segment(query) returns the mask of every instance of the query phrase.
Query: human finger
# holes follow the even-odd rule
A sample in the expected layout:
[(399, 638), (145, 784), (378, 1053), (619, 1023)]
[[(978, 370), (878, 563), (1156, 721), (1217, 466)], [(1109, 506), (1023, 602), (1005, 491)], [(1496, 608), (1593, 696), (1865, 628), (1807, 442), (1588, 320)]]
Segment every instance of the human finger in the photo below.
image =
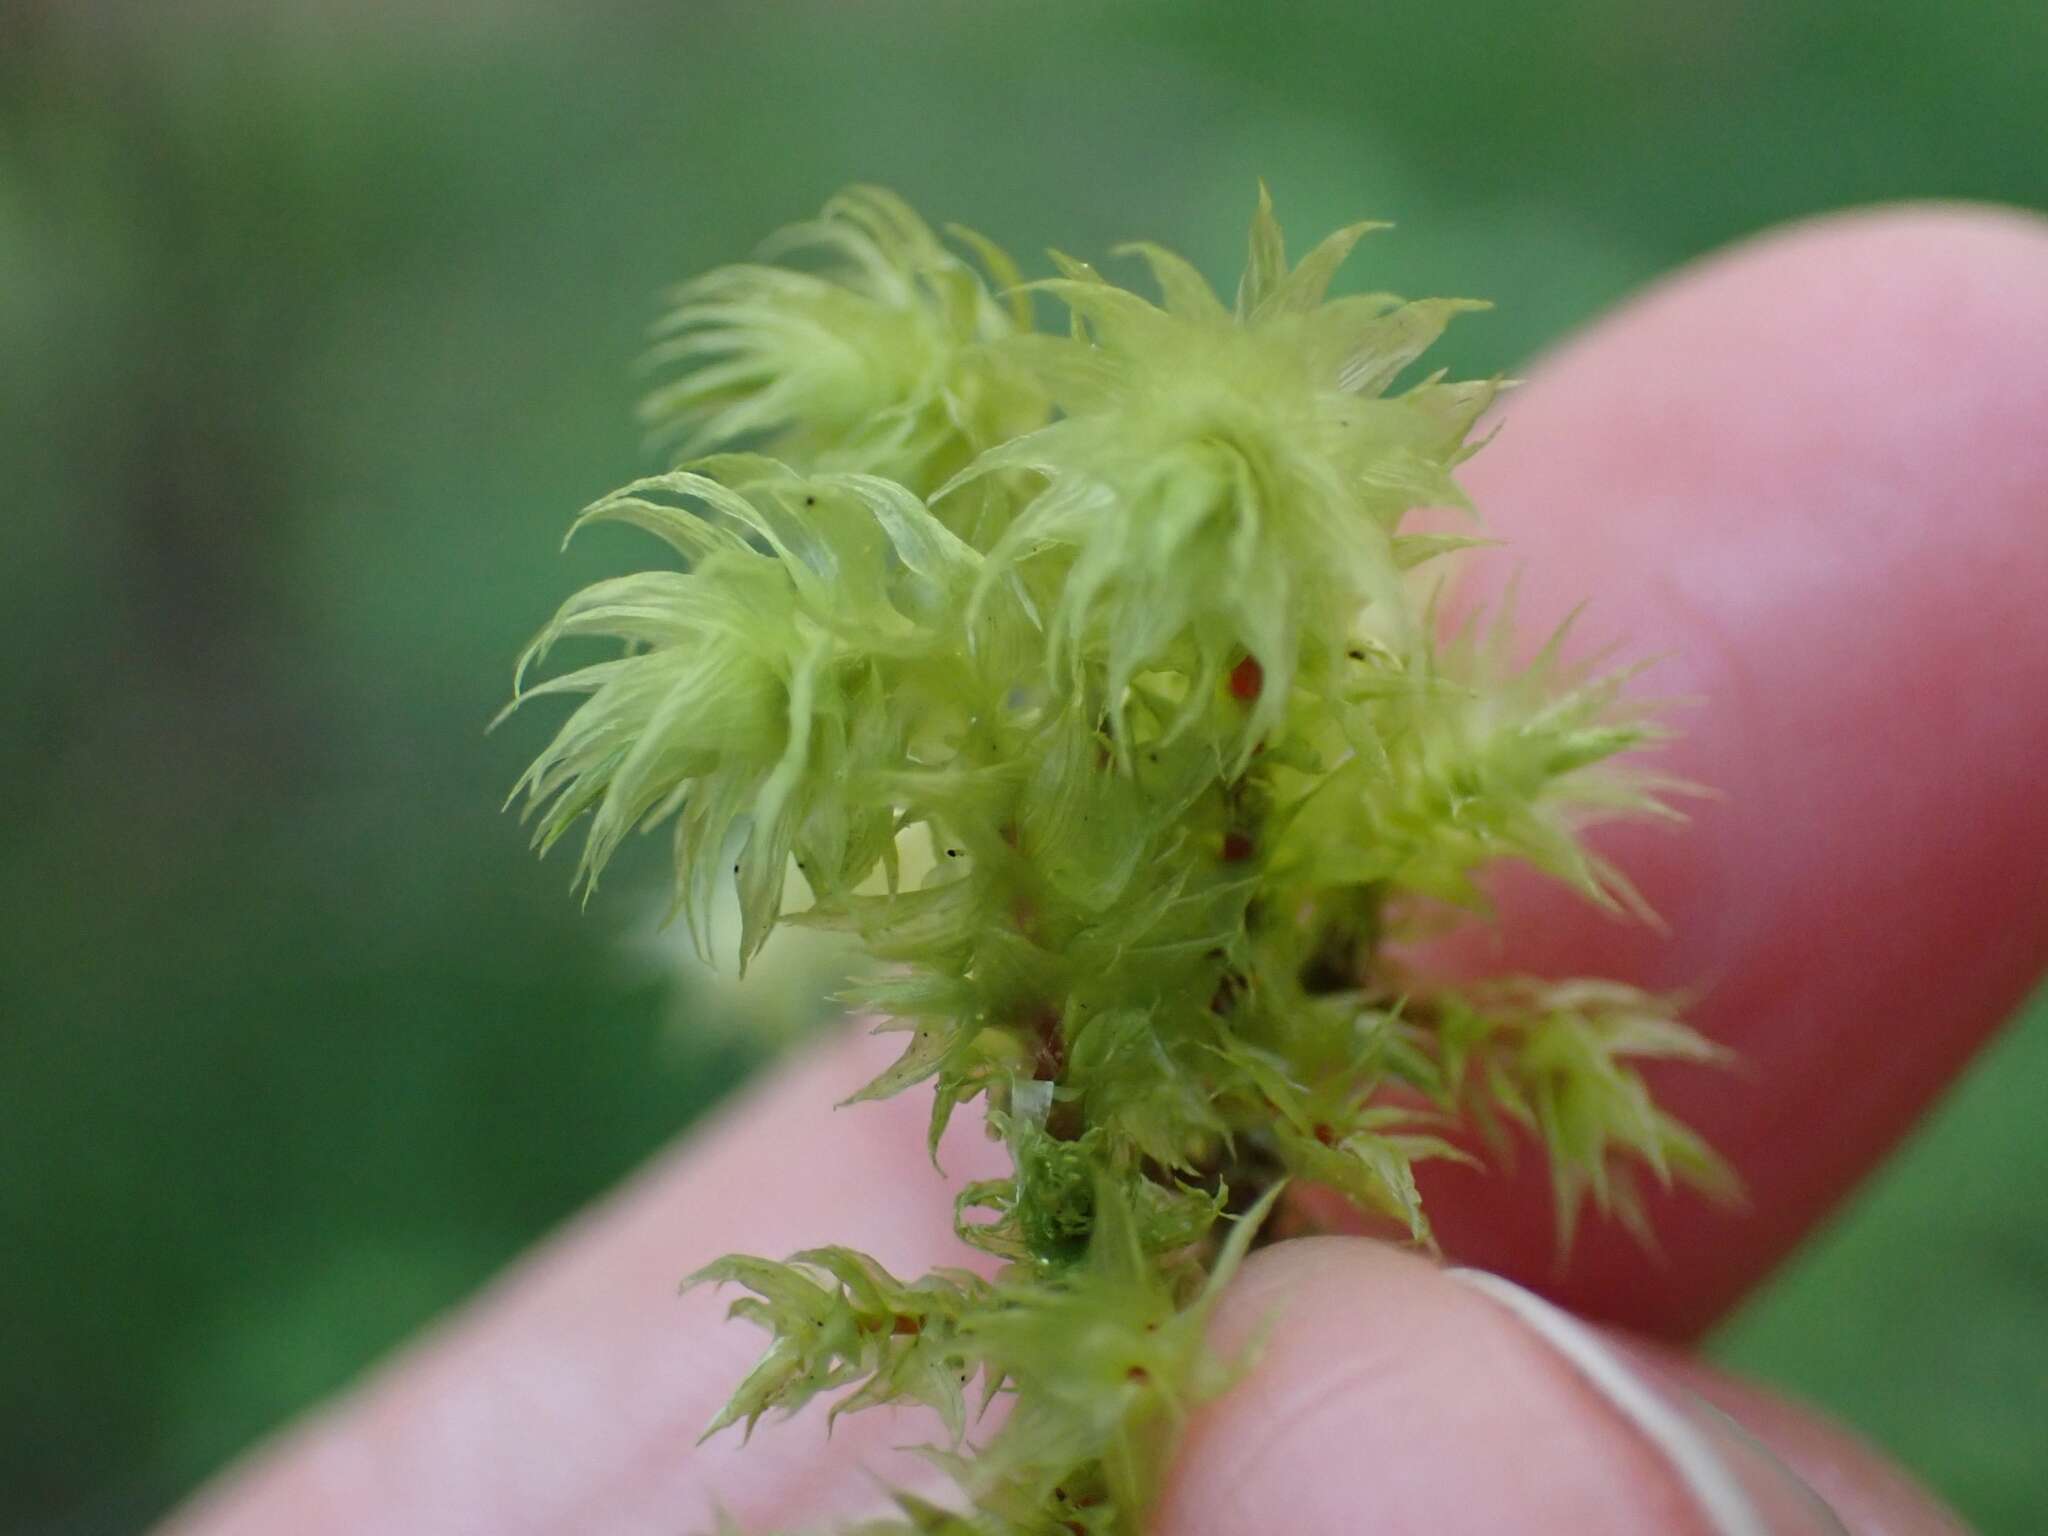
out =
[(1321, 1238), (1280, 1245), (1256, 1255), (1226, 1299), (1214, 1327), (1219, 1350), (1255, 1352), (1244, 1380), (1195, 1418), (1155, 1525), (1161, 1536), (1233, 1536), (1260, 1529), (1315, 1536), (1370, 1530), (1392, 1536), (1642, 1536), (1835, 1536), (1847, 1529), (1903, 1536), (1959, 1536), (1961, 1526), (1900, 1472), (1807, 1413), (1711, 1378), (1712, 1390), (1741, 1423), (1731, 1423), (1692, 1394), (1706, 1375), (1577, 1323), (1535, 1296), (1487, 1277), (1462, 1281), (1412, 1254), (1359, 1239)]
[(1522, 620), (1536, 634), (1590, 596), (1576, 642), (1665, 658), (1640, 683), (1647, 693), (1696, 697), (1659, 765), (1719, 793), (1691, 806), (1691, 828), (1605, 828), (1595, 839), (1666, 919), (1667, 931), (1624, 925), (1510, 870), (1498, 881), (1499, 937), (1465, 942), (1435, 960), (1462, 970), (1601, 975), (1696, 995), (1690, 1018), (1739, 1059), (1732, 1074), (1688, 1067), (1652, 1074), (1659, 1101), (1699, 1130), (1739, 1169), (1750, 1195), (1745, 1210), (1652, 1195), (1655, 1254), (1615, 1227), (1589, 1222), (1560, 1270), (1537, 1155), (1512, 1174), (1428, 1169), (1424, 1193), (1447, 1252), (1544, 1290), (1576, 1310), (1672, 1337), (1698, 1332), (1752, 1285), (1890, 1148), (2048, 966), (2048, 806), (2038, 789), (2048, 738), (2048, 432), (2048, 222), (1990, 209), (1916, 207), (1841, 216), (1794, 227), (1701, 262), (1605, 320), (1539, 367), (1467, 479), (1505, 549), (1474, 563), (1472, 588), (1496, 593), (1516, 569)]

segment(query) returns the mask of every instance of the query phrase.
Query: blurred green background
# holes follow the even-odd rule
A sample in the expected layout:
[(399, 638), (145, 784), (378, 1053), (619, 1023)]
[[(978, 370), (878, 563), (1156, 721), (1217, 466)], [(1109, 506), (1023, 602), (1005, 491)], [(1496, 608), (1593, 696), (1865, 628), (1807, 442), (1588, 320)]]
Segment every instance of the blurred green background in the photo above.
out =
[[(342, 1383), (628, 1169), (749, 1068), (723, 993), (683, 979), (648, 935), (652, 855), (579, 915), (563, 863), (536, 864), (498, 803), (545, 722), (483, 736), (517, 648), (562, 593), (627, 557), (630, 535), (554, 555), (568, 513), (640, 467), (630, 366), (663, 283), (727, 258), (850, 179), (878, 179), (1025, 252), (1151, 234), (1229, 272), (1256, 174), (1303, 233), (1364, 213), (1403, 225), (1370, 248), (1375, 286), (1495, 295), (1501, 309), (1454, 332), (1445, 362), (1481, 373), (1508, 365), (1674, 262), (1780, 219), (1867, 199), (1938, 194), (2048, 204), (2048, 11), (2035, 0), (1590, 0), (1360, 3), (855, 4), (0, 3), (0, 466), (11, 502), (0, 607), (0, 1529), (36, 1534), (134, 1531), (267, 1428)], [(1717, 1341), (1726, 1359), (1816, 1398), (1878, 1438), (1990, 1532), (2048, 1530), (2048, 1119), (2048, 1010), (2035, 1009), (1860, 1201)]]

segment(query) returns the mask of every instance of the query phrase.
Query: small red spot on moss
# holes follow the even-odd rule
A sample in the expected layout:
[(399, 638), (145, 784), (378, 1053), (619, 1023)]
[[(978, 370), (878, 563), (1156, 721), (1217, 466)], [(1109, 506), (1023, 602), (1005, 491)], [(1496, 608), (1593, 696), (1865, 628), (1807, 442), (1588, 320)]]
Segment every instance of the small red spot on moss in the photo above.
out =
[(897, 1336), (915, 1337), (921, 1333), (921, 1322), (918, 1318), (908, 1315), (897, 1315), (894, 1320), (892, 1333)]
[(1242, 702), (1248, 703), (1257, 699), (1263, 689), (1263, 667), (1254, 656), (1246, 655), (1233, 668), (1229, 675), (1228, 686), (1233, 697)]
[(1318, 1124), (1313, 1127), (1313, 1135), (1318, 1142), (1327, 1147), (1336, 1145), (1337, 1138), (1333, 1128), (1326, 1124)]
[(1225, 834), (1222, 845), (1221, 856), (1224, 862), (1240, 862), (1250, 857), (1255, 849), (1251, 836), (1241, 831), (1233, 830)]

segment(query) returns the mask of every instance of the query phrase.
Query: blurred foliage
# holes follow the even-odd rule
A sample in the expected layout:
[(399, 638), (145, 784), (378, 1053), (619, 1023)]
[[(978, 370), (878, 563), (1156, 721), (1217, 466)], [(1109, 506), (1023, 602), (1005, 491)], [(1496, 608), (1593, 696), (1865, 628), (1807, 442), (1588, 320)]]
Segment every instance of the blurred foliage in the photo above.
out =
[[(1404, 225), (1371, 248), (1373, 285), (1497, 297), (1445, 347), (1455, 374), (1509, 364), (1675, 261), (1778, 220), (1865, 198), (1944, 194), (2048, 204), (2048, 11), (2029, 0), (1581, 0), (1244, 5), (1226, 0), (537, 5), (0, 0), (0, 455), (13, 505), (0, 596), (0, 1287), (0, 1530), (130, 1531), (267, 1428), (345, 1380), (639, 1160), (748, 1066), (724, 998), (615, 936), (641, 922), (660, 850), (578, 917), (562, 863), (535, 866), (496, 802), (537, 743), (537, 721), (482, 738), (516, 652), (560, 592), (616, 563), (606, 536), (552, 559), (567, 514), (640, 464), (627, 369), (665, 282), (728, 258), (850, 179), (876, 178), (1025, 252), (1056, 234), (1084, 254), (1148, 229), (1222, 272), (1257, 173), (1305, 230), (1372, 215)], [(1724, 1336), (1724, 1354), (1862, 1424), (1993, 1532), (2048, 1526), (2048, 1236), (2033, 1215), (2048, 1145), (2032, 1092), (2048, 1071), (2048, 1012), (2035, 1009), (1862, 1202)]]

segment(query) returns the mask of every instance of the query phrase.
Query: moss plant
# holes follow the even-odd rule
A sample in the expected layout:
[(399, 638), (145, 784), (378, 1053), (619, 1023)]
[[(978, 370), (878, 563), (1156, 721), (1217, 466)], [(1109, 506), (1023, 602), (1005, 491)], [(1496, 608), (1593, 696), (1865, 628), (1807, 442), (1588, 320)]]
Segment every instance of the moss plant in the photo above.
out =
[[(1559, 636), (1517, 665), (1503, 614), (1446, 627), (1426, 600), (1430, 562), (1473, 540), (1407, 528), (1412, 510), (1465, 505), (1453, 476), (1499, 381), (1401, 380), (1466, 302), (1326, 293), (1367, 224), (1336, 231), (1292, 266), (1263, 191), (1233, 303), (1168, 250), (1136, 244), (1157, 303), (1057, 253), (1055, 277), (1027, 284), (1000, 249), (964, 230), (942, 238), (887, 192), (849, 190), (750, 264), (718, 270), (678, 291), (655, 355), (672, 372), (645, 412), (685, 460), (596, 502), (577, 522), (629, 522), (667, 542), (681, 565), (603, 581), (570, 599), (521, 660), (515, 698), (582, 696), (520, 784), (544, 849), (581, 822), (586, 887), (630, 831), (672, 827), (678, 913), (702, 943), (722, 881), (737, 880), (742, 969), (779, 922), (850, 930), (876, 964), (855, 999), (906, 1038), (901, 1057), (853, 1101), (929, 1087), (932, 1148), (958, 1107), (979, 1099), (1013, 1171), (958, 1195), (961, 1241), (1001, 1262), (902, 1279), (847, 1248), (719, 1260), (694, 1279), (742, 1288), (732, 1313), (767, 1330), (768, 1349), (711, 1428), (744, 1426), (834, 1393), (831, 1415), (908, 1402), (933, 1409), (962, 1513), (911, 1498), (872, 1532), (1129, 1533), (1141, 1530), (1181, 1423), (1231, 1376), (1201, 1339), (1208, 1306), (1292, 1179), (1328, 1188), (1429, 1244), (1414, 1165), (1527, 1133), (1551, 1159), (1561, 1236), (1584, 1200), (1639, 1225), (1638, 1175), (1728, 1187), (1713, 1154), (1650, 1100), (1640, 1063), (1714, 1054), (1661, 1000), (1608, 981), (1511, 978), (1449, 989), (1403, 974), (1398, 941), (1448, 911), (1484, 917), (1479, 871), (1515, 857), (1617, 910), (1641, 904), (1579, 836), (1596, 819), (1668, 815), (1669, 783), (1620, 759), (1660, 734), (1622, 692), (1624, 676), (1566, 662)], [(622, 640), (623, 653), (541, 681), (527, 675), (562, 639)], [(1067, 313), (1060, 330), (1037, 328), (1038, 297)], [(812, 895), (800, 912), (784, 905), (792, 870)]]

